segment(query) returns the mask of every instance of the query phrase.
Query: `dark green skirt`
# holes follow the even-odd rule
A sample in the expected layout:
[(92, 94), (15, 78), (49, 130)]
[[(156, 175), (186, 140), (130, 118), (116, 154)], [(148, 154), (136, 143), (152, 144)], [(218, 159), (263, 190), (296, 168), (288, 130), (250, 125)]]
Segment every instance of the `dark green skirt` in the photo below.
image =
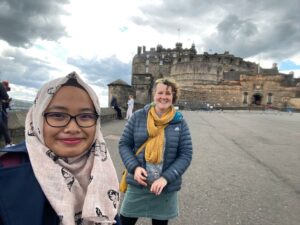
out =
[(128, 188), (125, 194), (120, 211), (123, 216), (135, 218), (142, 217), (150, 218), (158, 220), (168, 220), (174, 218), (178, 215), (178, 203), (177, 192), (165, 193), (160, 194), (162, 195), (156, 196), (155, 194), (151, 193), (149, 189), (147, 188), (140, 189), (132, 185), (128, 185)]

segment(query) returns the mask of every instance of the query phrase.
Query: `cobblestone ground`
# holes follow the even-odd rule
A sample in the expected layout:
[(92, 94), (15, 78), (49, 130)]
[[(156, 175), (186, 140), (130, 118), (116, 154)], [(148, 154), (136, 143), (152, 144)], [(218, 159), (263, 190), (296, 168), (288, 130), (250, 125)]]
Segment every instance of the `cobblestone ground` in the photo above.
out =
[[(270, 111), (264, 113), (243, 111), (217, 112), (182, 111), (188, 123), (192, 134), (194, 151), (192, 165), (184, 176), (184, 182), (179, 195), (180, 205), (180, 214), (178, 218), (171, 220), (169, 224), (174, 225), (194, 224), (205, 225), (215, 224), (222, 225), (300, 225), (300, 114), (279, 113)], [(103, 133), (120, 176), (122, 167), (117, 148), (118, 140), (126, 121), (114, 121), (103, 125)], [(147, 225), (151, 224), (149, 219), (139, 219), (138, 225)]]

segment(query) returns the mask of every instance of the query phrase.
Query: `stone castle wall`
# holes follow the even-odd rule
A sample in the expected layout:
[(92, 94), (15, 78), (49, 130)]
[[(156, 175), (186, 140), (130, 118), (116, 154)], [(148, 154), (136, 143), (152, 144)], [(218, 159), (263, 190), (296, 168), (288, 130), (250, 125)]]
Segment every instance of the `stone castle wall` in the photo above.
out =
[[(181, 95), (178, 104), (179, 106), (189, 108), (198, 108), (208, 104), (211, 105), (229, 107), (247, 107), (252, 104), (261, 106), (266, 105), (271, 105), (279, 108), (287, 106), (293, 97), (293, 102), (298, 102), (296, 98), (300, 98), (300, 79), (294, 79), (292, 74), (280, 74), (275, 63), (270, 69), (261, 68), (258, 64), (246, 61), (227, 52), (220, 54), (209, 54), (205, 52), (202, 54), (197, 54), (194, 44), (188, 49), (183, 49), (181, 43), (177, 43), (174, 49), (165, 49), (160, 45), (147, 51), (145, 47), (138, 47), (138, 53), (133, 57), (132, 68), (132, 89), (135, 93), (136, 103), (143, 104), (149, 103), (152, 99), (152, 86), (156, 79), (166, 77), (172, 77), (179, 83)], [(113, 90), (114, 92), (119, 91), (121, 94), (120, 99), (124, 94), (119, 90)]]

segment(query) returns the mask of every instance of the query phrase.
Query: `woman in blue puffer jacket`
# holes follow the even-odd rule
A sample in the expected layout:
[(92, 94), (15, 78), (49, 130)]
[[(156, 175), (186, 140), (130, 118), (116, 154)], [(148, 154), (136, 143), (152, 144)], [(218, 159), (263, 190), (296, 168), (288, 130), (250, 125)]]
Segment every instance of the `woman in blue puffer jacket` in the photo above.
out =
[(190, 164), (192, 159), (192, 142), (188, 126), (180, 112), (176, 111), (173, 105), (176, 101), (178, 97), (178, 87), (175, 81), (172, 79), (163, 78), (156, 81), (153, 88), (154, 92), (154, 102), (135, 112), (126, 125), (119, 143), (119, 150), (121, 158), (128, 172), (126, 179), (128, 186), (121, 208), (121, 221), (123, 225), (134, 225), (139, 217), (143, 217), (152, 218), (152, 225), (164, 225), (168, 224), (168, 220), (178, 216), (178, 211), (177, 192), (181, 189), (182, 176)]

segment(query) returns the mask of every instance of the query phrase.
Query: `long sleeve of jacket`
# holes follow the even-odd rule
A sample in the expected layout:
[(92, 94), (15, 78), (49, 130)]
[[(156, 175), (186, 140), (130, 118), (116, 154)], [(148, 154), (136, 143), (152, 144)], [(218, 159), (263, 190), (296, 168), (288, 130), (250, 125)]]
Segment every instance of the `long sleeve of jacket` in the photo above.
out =
[[(167, 169), (163, 171), (162, 176), (169, 182), (167, 183), (171, 183), (183, 175), (184, 172), (186, 171), (190, 164), (192, 159), (192, 153), (193, 149), (192, 146), (192, 142), (190, 132), (187, 124), (184, 119), (182, 122), (180, 137), (178, 142), (177, 155), (176, 159), (175, 160)], [(173, 143), (166, 143), (170, 145)]]
[(128, 122), (125, 127), (119, 142), (119, 152), (122, 160), (128, 172), (133, 174), (136, 167), (140, 166), (140, 164), (135, 155), (134, 142), (134, 125), (136, 118), (135, 114), (133, 114), (133, 115)]

